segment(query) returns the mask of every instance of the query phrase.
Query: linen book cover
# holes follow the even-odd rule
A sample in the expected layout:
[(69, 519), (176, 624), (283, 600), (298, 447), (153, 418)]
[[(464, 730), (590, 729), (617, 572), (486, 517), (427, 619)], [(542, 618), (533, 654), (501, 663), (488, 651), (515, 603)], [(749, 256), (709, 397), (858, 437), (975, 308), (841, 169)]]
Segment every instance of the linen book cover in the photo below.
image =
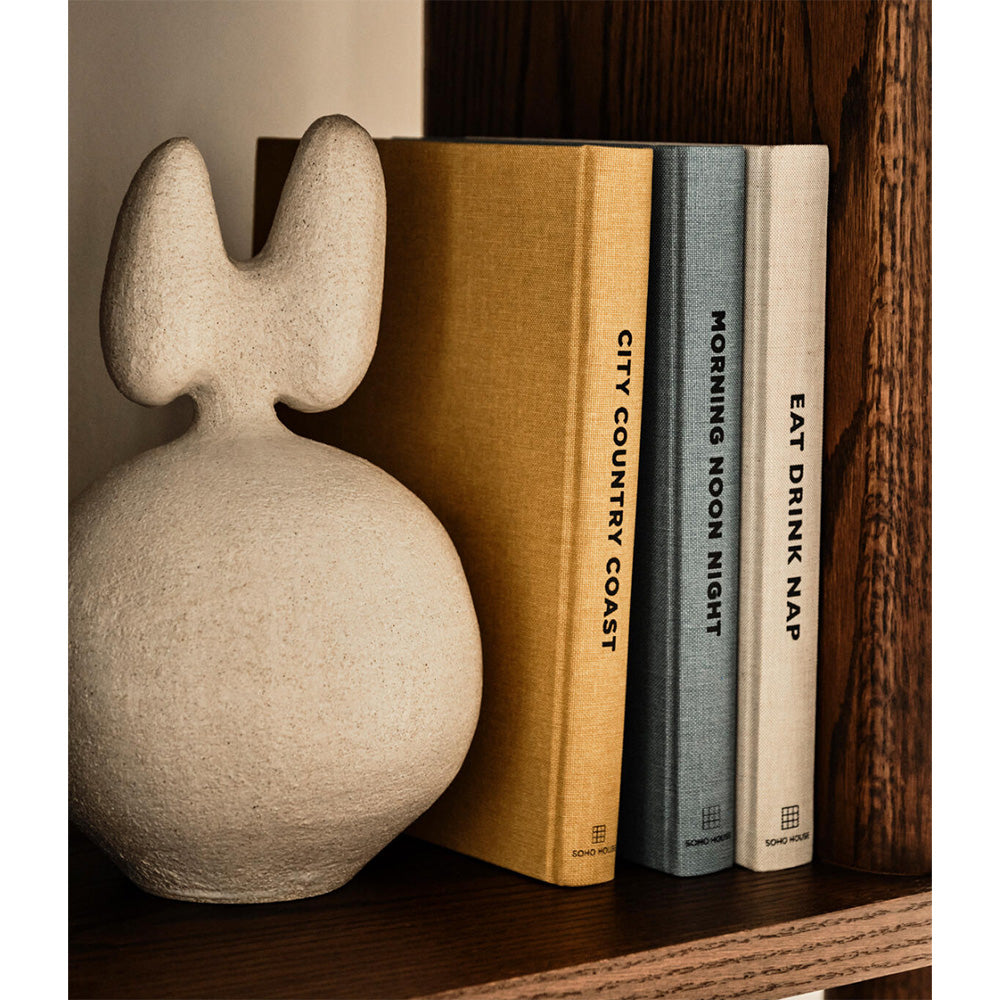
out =
[(641, 458), (638, 493), (620, 822), (622, 856), (676, 875), (698, 875), (731, 866), (734, 858), (736, 698), (739, 536), (745, 150), (741, 146), (654, 146), (653, 200)]
[(826, 146), (747, 147), (747, 213), (742, 465), (743, 469), (740, 607), (737, 779), (737, 863), (756, 870), (772, 870), (806, 863), (812, 858), (816, 672), (819, 614), (819, 581), (825, 307), (826, 238), (829, 162)]
[[(386, 183), (388, 225), (382, 318), (374, 360), (362, 384), (341, 408), (321, 415), (283, 414), (290, 427), (374, 461), (423, 499), (447, 529), (460, 554), (476, 607), (483, 644), (484, 681), (481, 717), (468, 757), (452, 785), (410, 831), (434, 842), (550, 882), (577, 885), (609, 880), (614, 873), (642, 398), (652, 161), (651, 150), (393, 140), (378, 141)], [(258, 193), (272, 200), (280, 187), (266, 161), (287, 162), (291, 154), (260, 142)]]

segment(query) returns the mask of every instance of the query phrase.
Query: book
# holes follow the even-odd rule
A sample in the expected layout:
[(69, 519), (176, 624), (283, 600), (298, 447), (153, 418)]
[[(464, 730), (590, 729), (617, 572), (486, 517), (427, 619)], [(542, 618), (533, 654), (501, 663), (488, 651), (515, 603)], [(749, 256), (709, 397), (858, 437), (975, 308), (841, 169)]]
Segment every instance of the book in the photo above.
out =
[(655, 145), (653, 199), (643, 411), (629, 654), (619, 839), (624, 857), (675, 875), (699, 875), (732, 866), (734, 857), (736, 708), (739, 546), (745, 150), (740, 146)]
[(826, 238), (829, 162), (826, 146), (747, 147), (741, 537), (737, 760), (737, 863), (757, 871), (772, 870), (807, 863), (812, 857), (816, 673), (819, 614), (820, 511), (822, 458)]
[[(387, 242), (382, 317), (373, 363), (361, 385), (339, 409), (321, 415), (283, 414), (289, 427), (374, 461), (419, 496), (446, 527), (461, 557), (479, 620), (483, 646), (483, 696), (479, 725), (465, 763), (451, 786), (410, 831), (436, 843), (554, 884), (585, 885), (613, 878), (616, 847), (639, 438), (641, 420), (652, 162), (650, 149), (379, 140), (387, 194)], [(263, 139), (258, 150), (258, 194), (278, 188), (266, 164), (290, 161), (289, 145), (271, 150)]]

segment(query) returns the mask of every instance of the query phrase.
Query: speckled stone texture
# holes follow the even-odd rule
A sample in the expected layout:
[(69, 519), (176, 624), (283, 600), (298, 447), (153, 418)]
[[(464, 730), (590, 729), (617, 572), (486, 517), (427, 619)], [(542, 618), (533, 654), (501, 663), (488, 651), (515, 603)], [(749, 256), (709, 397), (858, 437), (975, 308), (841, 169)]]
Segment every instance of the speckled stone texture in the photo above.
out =
[(342, 402), (362, 379), (374, 350), (380, 309), (386, 201), (377, 152), (365, 131), (345, 117), (314, 122), (300, 145), (268, 245), (250, 262), (233, 262), (223, 248), (206, 168), (192, 142), (175, 138), (156, 149), (140, 167), (120, 212), (101, 299), (102, 341), (109, 372), (126, 397), (153, 406), (188, 392), (196, 401), (197, 419), (185, 436), (113, 470), (74, 503), (70, 517), (70, 813), (140, 887), (167, 897), (218, 902), (274, 901), (318, 894), (338, 887), (437, 798), (455, 775), (473, 738), (481, 691), (481, 650), (475, 614), (460, 561), (445, 531), (421, 501), (384, 472), (359, 458), (291, 434), (274, 416), (277, 399), (303, 410), (327, 409)]

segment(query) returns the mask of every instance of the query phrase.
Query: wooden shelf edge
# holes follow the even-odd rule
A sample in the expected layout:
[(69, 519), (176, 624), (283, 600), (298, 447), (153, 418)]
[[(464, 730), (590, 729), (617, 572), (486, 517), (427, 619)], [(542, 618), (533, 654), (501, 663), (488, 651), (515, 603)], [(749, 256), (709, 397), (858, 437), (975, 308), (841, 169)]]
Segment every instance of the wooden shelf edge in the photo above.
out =
[(929, 965), (931, 878), (879, 876), (818, 864), (764, 874), (735, 868), (686, 880), (622, 862), (614, 882), (578, 889), (552, 887), (405, 836), (392, 843), (345, 887), (327, 895), (285, 903), (222, 907), (160, 899), (135, 888), (94, 845), (75, 829), (70, 835), (69, 992), (70, 997), (273, 998), (423, 998), (632, 997), (784, 997)]
[(931, 891), (853, 907), (814, 918), (780, 923), (746, 932), (732, 933), (543, 973), (426, 995), (422, 1000), (469, 1000), (488, 997), (492, 1000), (543, 1000), (599, 995), (605, 1000), (628, 1000), (655, 995), (700, 1000), (708, 995), (761, 1000), (787, 997), (920, 968), (931, 965)]

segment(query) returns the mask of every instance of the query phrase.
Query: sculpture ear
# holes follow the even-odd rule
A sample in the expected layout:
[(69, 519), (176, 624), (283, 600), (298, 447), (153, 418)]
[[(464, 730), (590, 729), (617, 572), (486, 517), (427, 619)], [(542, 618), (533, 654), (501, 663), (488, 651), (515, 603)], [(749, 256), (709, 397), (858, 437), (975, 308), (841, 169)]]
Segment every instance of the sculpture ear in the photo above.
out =
[(163, 405), (205, 380), (212, 346), (226, 331), (213, 330), (220, 317), (220, 301), (229, 298), (234, 268), (224, 248), (206, 166), (193, 142), (177, 137), (162, 144), (147, 157), (135, 175), (119, 213), (106, 271), (101, 303), (101, 336), (106, 365), (118, 389), (130, 399), (148, 405)]
[(335, 407), (350, 395), (366, 371), (375, 348), (381, 305), (385, 240), (385, 189), (378, 152), (368, 133), (348, 117), (332, 116), (317, 120), (302, 138), (282, 194), (269, 239), (250, 267), (260, 271), (268, 306), (265, 311), (266, 343), (282, 346), (279, 356), (272, 357), (277, 377), (277, 397), (298, 410), (313, 411)]
[(378, 153), (368, 133), (348, 118), (333, 116), (316, 121), (303, 137), (286, 184), (267, 245), (253, 261), (235, 264), (225, 252), (205, 163), (190, 139), (171, 139), (152, 152), (137, 171), (121, 209), (111, 247), (101, 302), (101, 332), (106, 364), (117, 387), (131, 400), (149, 405), (164, 404), (184, 393), (206, 388), (225, 394), (253, 392), (303, 410), (323, 410), (340, 404), (360, 382), (374, 353), (380, 313), (385, 241), (385, 190)]

